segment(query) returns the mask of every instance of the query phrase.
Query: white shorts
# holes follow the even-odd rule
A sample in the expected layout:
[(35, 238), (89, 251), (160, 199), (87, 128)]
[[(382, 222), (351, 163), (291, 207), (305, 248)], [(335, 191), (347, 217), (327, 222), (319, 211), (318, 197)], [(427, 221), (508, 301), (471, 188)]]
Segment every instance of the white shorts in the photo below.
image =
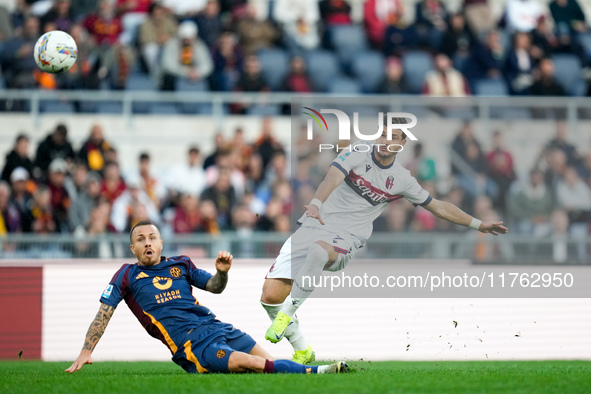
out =
[(345, 268), (359, 249), (363, 247), (362, 240), (350, 234), (340, 234), (315, 227), (301, 226), (283, 245), (278, 256), (265, 278), (295, 279), (294, 278), (306, 261), (309, 247), (314, 243), (318, 241), (323, 241), (333, 246), (334, 250), (339, 253), (335, 262), (329, 265), (324, 267), (324, 271), (339, 271)]

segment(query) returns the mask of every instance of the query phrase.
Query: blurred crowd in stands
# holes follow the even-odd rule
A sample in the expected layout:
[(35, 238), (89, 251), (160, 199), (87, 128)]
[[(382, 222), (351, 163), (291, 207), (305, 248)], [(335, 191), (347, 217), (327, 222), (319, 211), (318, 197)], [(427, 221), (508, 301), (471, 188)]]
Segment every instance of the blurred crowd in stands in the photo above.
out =
[[(297, 165), (291, 176), (289, 154), (274, 136), (272, 118), (264, 118), (259, 137), (254, 141), (245, 141), (242, 129), (237, 128), (230, 140), (215, 134), (215, 151), (202, 153), (197, 146), (189, 147), (183, 160), (167, 168), (153, 168), (149, 153), (140, 153), (136, 169), (120, 169), (116, 147), (108, 140), (100, 124), (93, 125), (85, 142), (76, 150), (69, 141), (67, 128), (61, 123), (37, 144), (35, 157), (28, 156), (30, 141), (26, 134), (18, 134), (11, 151), (7, 153), (0, 183), (0, 233), (71, 233), (78, 234), (125, 233), (138, 221), (148, 218), (161, 225), (165, 231), (177, 233), (216, 233), (227, 230), (289, 232), (292, 207), (297, 211), (310, 201), (318, 185), (325, 175), (326, 167), (315, 159), (313, 146), (317, 141), (302, 140), (296, 144)], [(513, 156), (517, 153), (504, 144), (501, 132), (494, 132), (491, 143), (484, 143), (475, 136), (472, 125), (466, 122), (451, 144), (451, 175), (445, 178), (439, 175), (435, 161), (424, 154), (421, 142), (412, 142), (402, 158), (406, 166), (432, 196), (451, 202), (482, 220), (504, 220), (511, 228), (512, 233), (545, 237), (555, 234), (588, 236), (591, 219), (591, 152), (581, 152), (568, 140), (565, 123), (557, 122), (555, 137), (546, 143), (531, 166), (528, 179), (518, 179), (517, 174), (528, 170), (514, 168)], [(467, 230), (436, 218), (423, 208), (401, 201), (390, 205), (374, 226), (376, 231), (399, 232), (459, 232)]]
[(107, 140), (100, 124), (95, 124), (90, 131), (88, 138), (80, 148), (75, 151), (69, 141), (67, 128), (61, 123), (37, 145), (35, 157), (29, 157), (29, 139), (26, 134), (18, 134), (13, 149), (7, 154), (0, 184), (0, 235), (8, 233), (67, 233), (95, 235), (109, 233), (126, 233), (140, 220), (149, 219), (160, 225), (163, 231), (180, 234), (197, 233), (216, 234), (225, 230), (248, 231), (271, 231), (288, 232), (290, 228), (291, 191), (288, 162), (284, 148), (273, 136), (271, 119), (265, 119), (259, 139), (247, 143), (240, 128), (236, 129), (231, 141), (227, 141), (219, 133), (215, 138), (216, 149), (204, 156), (197, 145), (178, 153), (186, 158), (168, 168), (153, 169), (149, 153), (140, 153), (136, 170), (120, 168), (116, 147)]
[[(408, 94), (451, 96), (499, 94), (546, 96), (586, 95), (585, 78), (590, 77), (591, 38), (583, 11), (576, 0), (553, 0), (547, 5), (534, 0), (507, 0), (500, 20), (493, 20), (489, 0), (464, 0), (460, 12), (451, 12), (442, 0), (419, 0), (414, 5), (414, 20), (409, 24), (403, 0), (368, 0), (363, 3), (363, 23), (353, 23), (350, 3), (344, 0), (276, 0), (269, 2), (262, 15), (246, 0), (77, 0), (17, 0), (0, 2), (0, 62), (4, 84), (8, 88), (83, 89), (131, 89), (263, 92), (267, 91)], [(39, 34), (56, 29), (68, 31), (78, 43), (78, 62), (64, 75), (41, 74), (33, 59), (33, 48)], [(238, 105), (233, 112), (245, 112)]]

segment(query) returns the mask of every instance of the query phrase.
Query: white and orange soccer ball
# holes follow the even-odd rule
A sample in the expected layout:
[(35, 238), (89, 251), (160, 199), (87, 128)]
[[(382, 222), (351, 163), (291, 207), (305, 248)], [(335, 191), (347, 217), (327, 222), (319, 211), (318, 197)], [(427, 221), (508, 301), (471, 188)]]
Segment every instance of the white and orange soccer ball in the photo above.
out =
[(71, 68), (75, 63), (77, 59), (77, 46), (75, 40), (66, 32), (56, 30), (45, 33), (41, 36), (36, 43), (34, 50), (34, 58), (40, 69), (46, 72), (54, 74), (64, 72)]

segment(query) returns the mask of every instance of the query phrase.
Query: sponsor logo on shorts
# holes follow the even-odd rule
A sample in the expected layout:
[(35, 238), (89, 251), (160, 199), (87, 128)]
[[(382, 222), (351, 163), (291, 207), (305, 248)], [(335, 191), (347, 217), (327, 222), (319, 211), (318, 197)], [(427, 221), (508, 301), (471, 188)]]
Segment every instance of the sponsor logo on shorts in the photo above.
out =
[(176, 267), (172, 267), (170, 270), (171, 277), (172, 276), (176, 278), (180, 277), (182, 272), (181, 272), (180, 268)]
[(113, 287), (113, 285), (109, 284), (104, 290), (102, 296), (104, 298), (108, 299), (110, 297)]
[(221, 359), (222, 358), (226, 355), (226, 352), (223, 350), (218, 350), (216, 354), (217, 357)]

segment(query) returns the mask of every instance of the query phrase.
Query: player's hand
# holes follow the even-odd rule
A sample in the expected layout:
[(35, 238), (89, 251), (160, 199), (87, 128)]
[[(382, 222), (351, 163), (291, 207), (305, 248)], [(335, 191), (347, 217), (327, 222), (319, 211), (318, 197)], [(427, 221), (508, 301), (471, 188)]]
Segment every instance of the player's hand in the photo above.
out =
[(304, 208), (306, 209), (305, 213), (307, 217), (309, 217), (317, 219), (320, 223), (320, 224), (325, 225), (320, 215), (318, 206), (314, 204), (308, 204), (310, 205), (305, 205)]
[(91, 357), (91, 353), (83, 350), (78, 357), (69, 368), (64, 371), (67, 372), (72, 373), (81, 369), (83, 365), (88, 364), (93, 364), (93, 361)]
[(502, 221), (498, 222), (495, 222), (483, 221), (480, 226), (478, 230), (479, 231), (483, 233), (490, 233), (494, 235), (505, 234), (508, 232), (508, 228), (502, 225), (503, 223)]
[(233, 257), (229, 252), (225, 251), (220, 251), (218, 254), (215, 264), (216, 268), (217, 271), (224, 272), (228, 272), (232, 264), (232, 261)]

